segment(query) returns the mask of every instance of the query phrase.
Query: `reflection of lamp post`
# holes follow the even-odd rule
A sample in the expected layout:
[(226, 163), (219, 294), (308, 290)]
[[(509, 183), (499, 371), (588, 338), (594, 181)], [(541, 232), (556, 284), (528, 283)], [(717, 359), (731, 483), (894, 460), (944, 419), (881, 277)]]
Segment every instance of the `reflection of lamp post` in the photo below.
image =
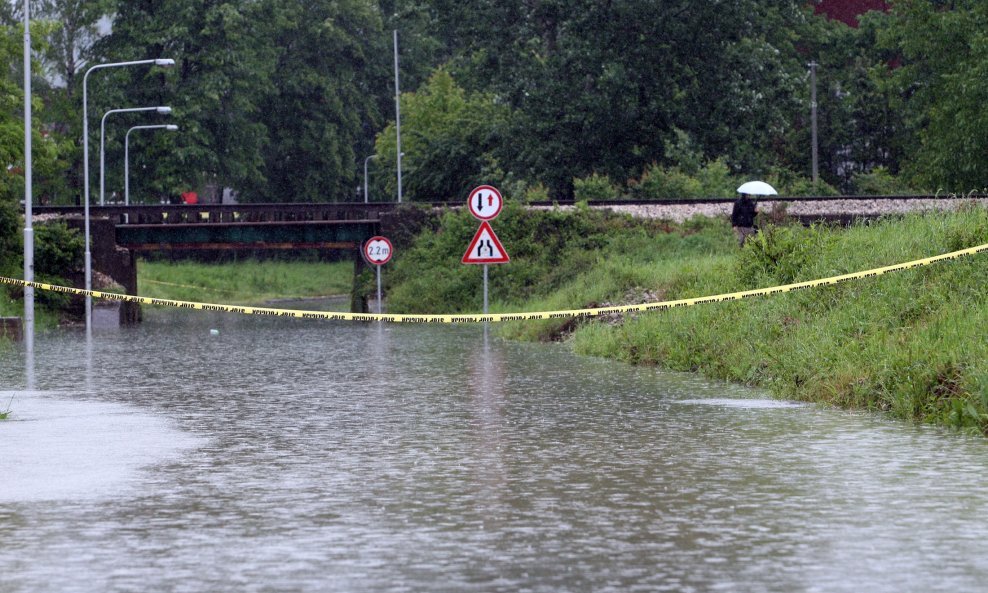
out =
[[(83, 78), (83, 138), (84, 160), (84, 230), (85, 256), (84, 260), (85, 270), (85, 289), (91, 292), (92, 284), (90, 238), (90, 220), (89, 207), (90, 197), (88, 141), (88, 93), (87, 89), (88, 77), (94, 70), (115, 67), (142, 65), (173, 66), (175, 62), (171, 59), (148, 59), (143, 60), (124, 62), (100, 64), (93, 66), (86, 71)], [(92, 304), (91, 295), (87, 294), (85, 298), (86, 302), (86, 319), (87, 333), (91, 331)]]
[(101, 121), (100, 144), (100, 206), (104, 205), (104, 189), (105, 175), (104, 160), (105, 152), (104, 148), (105, 138), (105, 123), (108, 116), (113, 113), (145, 112), (150, 111), (155, 111), (160, 114), (166, 115), (171, 113), (171, 107), (165, 106), (159, 106), (155, 107), (130, 108), (118, 109), (112, 109), (106, 112)]
[(363, 186), (364, 194), (364, 202), (367, 203), (369, 202), (368, 185), (368, 161), (372, 159), (376, 158), (377, 155), (370, 155), (364, 159), (364, 182)]
[(125, 205), (129, 205), (129, 137), (131, 132), (136, 130), (163, 129), (169, 131), (178, 131), (178, 125), (168, 124), (166, 125), (144, 125), (131, 127), (125, 135), (125, 161), (124, 165), (125, 173), (125, 191), (124, 195), (125, 199)]

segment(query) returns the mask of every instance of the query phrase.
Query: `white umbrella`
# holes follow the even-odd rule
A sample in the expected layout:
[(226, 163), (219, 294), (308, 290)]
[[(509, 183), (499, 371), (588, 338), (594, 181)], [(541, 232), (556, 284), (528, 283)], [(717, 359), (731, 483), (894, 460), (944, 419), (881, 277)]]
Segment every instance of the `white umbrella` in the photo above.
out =
[(737, 193), (752, 195), (777, 195), (777, 191), (770, 185), (762, 181), (750, 181), (743, 184), (737, 188)]

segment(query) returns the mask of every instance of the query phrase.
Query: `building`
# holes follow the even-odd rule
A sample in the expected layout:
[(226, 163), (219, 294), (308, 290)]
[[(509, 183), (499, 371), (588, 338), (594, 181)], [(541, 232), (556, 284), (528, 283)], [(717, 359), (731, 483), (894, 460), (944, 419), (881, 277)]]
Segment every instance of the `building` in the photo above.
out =
[(875, 10), (885, 12), (889, 10), (889, 2), (885, 0), (814, 0), (814, 13), (819, 14), (824, 14), (832, 19), (840, 21), (852, 27), (858, 27), (858, 17), (867, 12)]

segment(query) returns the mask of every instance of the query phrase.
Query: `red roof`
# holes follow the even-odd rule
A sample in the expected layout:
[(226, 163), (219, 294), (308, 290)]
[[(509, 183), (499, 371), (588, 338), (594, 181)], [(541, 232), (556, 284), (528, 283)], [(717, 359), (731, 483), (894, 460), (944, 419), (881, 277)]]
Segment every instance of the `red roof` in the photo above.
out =
[(832, 19), (839, 20), (852, 27), (858, 27), (858, 17), (866, 12), (874, 10), (883, 12), (889, 10), (889, 3), (885, 0), (816, 0), (814, 10), (816, 14), (824, 14)]

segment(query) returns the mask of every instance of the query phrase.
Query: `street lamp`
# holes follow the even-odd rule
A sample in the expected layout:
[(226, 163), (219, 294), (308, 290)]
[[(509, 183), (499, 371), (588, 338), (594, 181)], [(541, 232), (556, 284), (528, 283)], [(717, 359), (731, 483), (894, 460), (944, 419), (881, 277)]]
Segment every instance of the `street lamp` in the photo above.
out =
[(85, 287), (87, 294), (85, 298), (86, 320), (87, 333), (91, 332), (92, 310), (92, 298), (88, 293), (92, 288), (91, 252), (90, 243), (90, 217), (89, 208), (90, 196), (88, 138), (88, 77), (94, 71), (100, 69), (141, 65), (153, 65), (165, 67), (175, 66), (174, 60), (161, 58), (143, 60), (101, 64), (90, 67), (83, 76), (83, 133), (84, 167), (84, 230), (85, 254), (84, 258), (85, 272)]
[(397, 178), (398, 193), (397, 194), (397, 201), (400, 205), (402, 201), (402, 168), (401, 163), (403, 154), (401, 150), (401, 131), (400, 108), (399, 66), (398, 45), (398, 31), (396, 28), (393, 33), (394, 45), (394, 66), (395, 88), (396, 129)]
[[(24, 157), (25, 203), (24, 254), (24, 278), (26, 282), (34, 282), (34, 241), (32, 201), (33, 201), (32, 172), (32, 147), (31, 56), (30, 17), (29, 0), (23, 0), (23, 37), (24, 93), (25, 97), (24, 112)], [(34, 286), (26, 285), (24, 289), (24, 334), (29, 370), (27, 374), (28, 389), (33, 389), (33, 353), (34, 331)]]
[(171, 107), (165, 106), (158, 106), (156, 107), (128, 108), (120, 109), (113, 109), (106, 112), (101, 121), (100, 144), (100, 206), (104, 205), (104, 189), (105, 175), (104, 160), (105, 152), (104, 148), (105, 130), (105, 122), (108, 116), (113, 113), (140, 112), (155, 111), (160, 114), (166, 115), (171, 113)]
[(124, 166), (125, 170), (125, 205), (129, 205), (129, 137), (131, 132), (138, 130), (163, 129), (169, 131), (178, 131), (178, 125), (168, 124), (166, 125), (144, 125), (131, 127), (125, 135), (125, 162)]
[(370, 155), (364, 159), (364, 184), (363, 184), (365, 203), (369, 203), (368, 190), (368, 161), (372, 159), (376, 158), (377, 155)]

